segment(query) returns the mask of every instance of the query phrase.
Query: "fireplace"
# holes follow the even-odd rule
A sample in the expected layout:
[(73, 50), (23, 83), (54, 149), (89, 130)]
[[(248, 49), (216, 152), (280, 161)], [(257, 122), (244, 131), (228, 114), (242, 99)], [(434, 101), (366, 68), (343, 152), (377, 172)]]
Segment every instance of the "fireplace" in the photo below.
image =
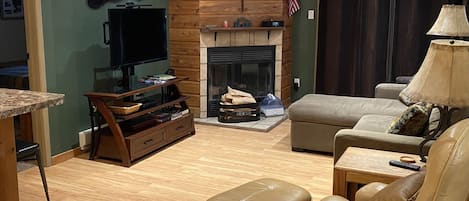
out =
[(262, 100), (268, 93), (274, 94), (275, 86), (275, 54), (276, 46), (243, 46), (241, 47), (216, 47), (207, 49), (207, 55), (208, 59), (207, 68), (207, 117), (213, 117), (218, 115), (219, 108), (218, 104), (222, 95), (227, 92), (227, 86), (251, 93), (258, 101)]
[[(250, 91), (248, 85), (255, 85), (253, 94), (259, 98), (264, 96), (268, 93), (272, 93), (278, 97), (284, 97), (288, 95), (282, 95), (283, 91), (282, 87), (287, 80), (284, 75), (288, 75), (289, 72), (282, 67), (283, 50), (282, 46), (283, 30), (279, 29), (275, 30), (234, 30), (201, 32), (200, 39), (200, 95), (199, 99), (200, 107), (195, 109), (200, 111), (200, 118), (206, 118), (210, 116), (215, 116), (212, 112), (218, 112), (217, 108), (218, 104), (219, 96), (225, 92), (228, 84), (234, 88), (239, 88), (242, 90)], [(262, 87), (257, 87), (257, 81), (261, 85), (265, 85)], [(232, 83), (227, 83), (229, 78)], [(216, 87), (209, 88), (212, 84)], [(209, 71), (209, 59), (211, 67)], [(268, 79), (270, 83), (263, 81)], [(285, 93), (289, 89), (285, 87)], [(260, 91), (260, 95), (255, 93)]]

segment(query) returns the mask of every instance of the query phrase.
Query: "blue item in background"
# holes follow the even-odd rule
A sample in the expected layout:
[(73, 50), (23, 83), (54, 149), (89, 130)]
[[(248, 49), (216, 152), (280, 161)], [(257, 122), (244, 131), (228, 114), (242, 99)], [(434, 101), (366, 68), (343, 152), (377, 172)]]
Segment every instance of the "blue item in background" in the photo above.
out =
[(260, 105), (261, 114), (262, 113), (267, 117), (275, 116), (279, 116), (284, 115), (284, 108), (282, 103), (280, 99), (272, 94), (269, 93), (261, 102)]

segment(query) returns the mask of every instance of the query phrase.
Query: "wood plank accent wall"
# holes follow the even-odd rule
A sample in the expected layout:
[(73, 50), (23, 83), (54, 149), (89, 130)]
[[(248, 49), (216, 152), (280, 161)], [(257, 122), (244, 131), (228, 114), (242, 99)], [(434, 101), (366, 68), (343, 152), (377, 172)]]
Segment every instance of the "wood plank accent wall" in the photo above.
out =
[(169, 49), (170, 65), (175, 71), (177, 76), (188, 76), (190, 80), (181, 82), (178, 87), (183, 94), (190, 97), (189, 101), (186, 102), (197, 117), (200, 113), (200, 39), (199, 0), (169, 0)]
[(200, 28), (209, 25), (215, 25), (222, 26), (225, 20), (229, 21), (229, 26), (232, 26), (234, 21), (240, 17), (244, 17), (250, 20), (253, 26), (260, 26), (262, 20), (270, 19), (277, 20), (284, 20), (286, 24), (286, 29), (283, 36), (282, 81), (282, 96), (281, 98), (287, 107), (291, 101), (291, 20), (287, 14), (287, 3), (283, 0), (241, 0), (237, 1), (231, 0), (169, 0), (169, 42), (170, 64), (178, 76), (188, 76), (189, 80), (181, 83), (179, 87), (183, 94), (192, 97), (187, 102), (195, 116), (199, 116), (200, 110)]
[(288, 1), (281, 1), (283, 4), (283, 14), (282, 14), (284, 22), (285, 30), (283, 34), (283, 39), (282, 50), (283, 48), (282, 57), (282, 88), (281, 86), (282, 95), (281, 99), (285, 107), (289, 106), (291, 104), (292, 84), (291, 67), (292, 69), (292, 48), (291, 44), (292, 34), (292, 24), (293, 26), (292, 17), (288, 16)]
[[(214, 25), (223, 26), (224, 19), (228, 21), (230, 26), (232, 26), (235, 20), (240, 17), (244, 17), (250, 20), (253, 26), (260, 26), (262, 21), (268, 19), (279, 20), (283, 20), (283, 8), (285, 8), (283, 4), (285, 2), (281, 0), (215, 0), (200, 0), (200, 23), (201, 27), (205, 27), (207, 25)], [(242, 6), (241, 1), (244, 1), (244, 9)]]

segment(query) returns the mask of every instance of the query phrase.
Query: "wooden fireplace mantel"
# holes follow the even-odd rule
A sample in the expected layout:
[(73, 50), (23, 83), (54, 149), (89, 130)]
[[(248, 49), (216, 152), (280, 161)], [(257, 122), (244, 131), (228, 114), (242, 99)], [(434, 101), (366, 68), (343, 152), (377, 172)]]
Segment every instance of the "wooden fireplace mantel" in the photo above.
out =
[(265, 31), (265, 32), (267, 35), (267, 39), (270, 39), (271, 31), (282, 31), (286, 29), (283, 27), (226, 27), (228, 28), (222, 27), (206, 27), (200, 29), (201, 33), (213, 33), (214, 35), (214, 41), (217, 41), (217, 36), (218, 32), (234, 32), (247, 31), (251, 32), (256, 31)]
[(226, 28), (222, 27), (204, 27), (206, 28), (202, 28), (199, 30), (203, 33), (214, 32), (228, 31), (226, 32), (243, 31), (265, 31), (280, 30), (282, 31), (286, 29), (283, 27), (230, 27)]

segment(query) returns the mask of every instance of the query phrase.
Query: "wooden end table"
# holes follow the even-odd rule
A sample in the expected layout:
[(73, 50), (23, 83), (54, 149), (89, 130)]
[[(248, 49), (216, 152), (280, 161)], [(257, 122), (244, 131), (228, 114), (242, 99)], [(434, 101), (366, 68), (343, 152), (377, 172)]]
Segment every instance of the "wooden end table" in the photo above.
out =
[(423, 166), (425, 164), (419, 161), (420, 157), (417, 155), (395, 152), (369, 149), (353, 147), (349, 147), (339, 159), (334, 166), (333, 181), (333, 194), (343, 196), (352, 201), (354, 200), (355, 193), (358, 189), (358, 184), (367, 184), (373, 182), (390, 183), (398, 179), (409, 175), (418, 171), (409, 170), (388, 165), (390, 160), (399, 160), (401, 156), (409, 156), (413, 158), (417, 161), (417, 165)]

